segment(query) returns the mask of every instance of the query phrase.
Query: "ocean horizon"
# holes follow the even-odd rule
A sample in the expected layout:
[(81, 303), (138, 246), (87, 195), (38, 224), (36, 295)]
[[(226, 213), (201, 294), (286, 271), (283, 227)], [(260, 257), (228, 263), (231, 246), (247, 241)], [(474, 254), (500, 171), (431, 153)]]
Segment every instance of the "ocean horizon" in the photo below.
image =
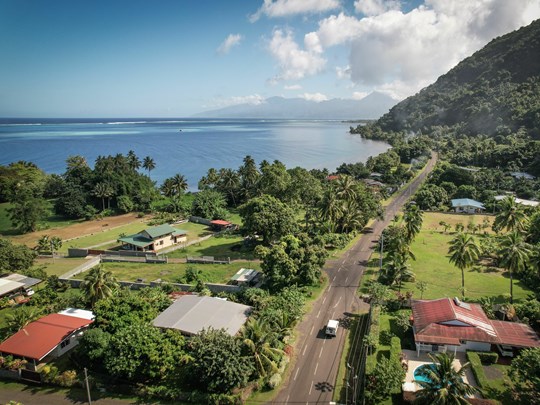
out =
[(67, 157), (74, 155), (84, 156), (91, 167), (98, 156), (115, 155), (133, 150), (141, 160), (146, 156), (153, 157), (157, 167), (150, 172), (150, 177), (159, 184), (166, 178), (178, 173), (185, 175), (191, 192), (197, 190), (197, 183), (209, 168), (228, 168), (237, 169), (246, 155), (251, 155), (258, 164), (263, 160), (279, 160), (289, 168), (299, 166), (308, 169), (326, 169), (333, 171), (342, 163), (364, 162), (370, 157), (386, 151), (390, 146), (383, 142), (368, 140), (349, 133), (350, 122), (334, 120), (235, 119), (171, 118), (0, 118), (0, 147), (4, 151), (0, 157), (0, 164), (5, 165), (22, 160), (33, 162), (46, 172), (60, 174), (65, 172)]

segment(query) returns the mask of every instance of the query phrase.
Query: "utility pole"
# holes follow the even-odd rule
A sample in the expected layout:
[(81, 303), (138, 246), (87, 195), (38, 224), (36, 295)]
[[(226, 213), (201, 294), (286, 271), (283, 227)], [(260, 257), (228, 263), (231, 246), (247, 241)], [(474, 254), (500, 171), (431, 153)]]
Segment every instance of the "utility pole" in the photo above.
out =
[(384, 229), (381, 233), (381, 240), (380, 255), (379, 264), (381, 272), (382, 270), (383, 259), (384, 243)]
[(87, 369), (85, 366), (84, 370), (85, 378), (86, 387), (87, 389), (88, 401), (90, 405), (92, 404), (90, 392), (89, 382), (88, 381)]

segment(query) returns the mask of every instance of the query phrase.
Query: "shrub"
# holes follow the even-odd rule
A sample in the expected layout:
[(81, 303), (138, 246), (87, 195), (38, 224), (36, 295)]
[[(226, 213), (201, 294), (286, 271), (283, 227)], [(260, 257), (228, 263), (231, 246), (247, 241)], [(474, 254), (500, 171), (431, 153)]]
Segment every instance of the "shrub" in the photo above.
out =
[(282, 380), (281, 374), (279, 373), (275, 373), (269, 378), (268, 382), (268, 386), (270, 389), (274, 389), (278, 387)]
[(66, 370), (61, 374), (56, 376), (54, 380), (55, 383), (63, 387), (72, 387), (77, 383), (78, 383), (77, 375), (76, 371), (72, 370)]
[(478, 355), (483, 365), (484, 364), (493, 364), (497, 363), (499, 357), (497, 353), (493, 352), (477, 352)]
[(392, 337), (390, 340), (390, 360), (399, 364), (400, 364), (401, 356), (401, 342), (399, 338), (397, 337)]
[(471, 365), (471, 369), (478, 384), (482, 388), (487, 388), (487, 379), (484, 372), (480, 358), (477, 352), (466, 351), (467, 358)]

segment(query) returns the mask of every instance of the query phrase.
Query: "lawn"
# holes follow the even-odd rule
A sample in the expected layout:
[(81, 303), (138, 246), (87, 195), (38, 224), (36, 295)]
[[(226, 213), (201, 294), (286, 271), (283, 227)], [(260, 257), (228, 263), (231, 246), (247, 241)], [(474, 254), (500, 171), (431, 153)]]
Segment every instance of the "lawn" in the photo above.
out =
[[(417, 282), (424, 281), (428, 284), (422, 298), (427, 299), (461, 296), (461, 271), (448, 261), (448, 249), (450, 240), (456, 235), (452, 232), (445, 234), (438, 223), (442, 220), (448, 223), (462, 222), (466, 224), (470, 218), (481, 225), (484, 215), (469, 216), (439, 213), (425, 213), (422, 229), (410, 247), (417, 260), (410, 260), (411, 269), (416, 275), (416, 282), (403, 282), (402, 291), (414, 291), (414, 298), (420, 298), (420, 293), (416, 286)], [(485, 296), (491, 296), (498, 302), (506, 302), (510, 282), (507, 274), (496, 269), (477, 266), (465, 272), (466, 300), (476, 301)], [(362, 282), (361, 293), (367, 293), (366, 282), (377, 277), (379, 266), (379, 254), (374, 251)], [(514, 299), (518, 301), (527, 297), (531, 292), (520, 280), (514, 280)], [(477, 239), (484, 236), (476, 235)]]
[(423, 230), (443, 231), (443, 227), (439, 224), (442, 220), (451, 226), (448, 231), (450, 233), (454, 232), (456, 223), (462, 223), (466, 228), (469, 223), (472, 223), (476, 225), (482, 225), (486, 221), (488, 222), (489, 226), (478, 233), (488, 232), (486, 233), (492, 233), (491, 226), (495, 218), (493, 215), (469, 215), (452, 213), (432, 212), (424, 212), (423, 217)]
[(48, 275), (54, 275), (59, 276), (71, 270), (84, 263), (87, 260), (84, 258), (69, 258), (57, 258), (53, 260), (52, 258), (39, 258), (34, 261), (34, 267), (39, 267), (44, 266), (44, 269)]
[(241, 268), (252, 268), (260, 270), (260, 263), (247, 261), (243, 262), (240, 261), (229, 264), (195, 264), (179, 263), (157, 264), (108, 262), (103, 264), (104, 268), (112, 271), (114, 275), (118, 280), (127, 281), (135, 281), (142, 278), (146, 282), (154, 281), (158, 279), (169, 282), (177, 282), (184, 277), (188, 267), (192, 267), (202, 272), (202, 278), (205, 282), (226, 284), (235, 273)]
[(167, 254), (170, 258), (184, 258), (188, 256), (211, 256), (225, 258), (245, 260), (253, 260), (254, 258), (253, 251), (243, 246), (243, 239), (241, 236), (231, 235), (226, 235), (219, 237), (213, 237)]

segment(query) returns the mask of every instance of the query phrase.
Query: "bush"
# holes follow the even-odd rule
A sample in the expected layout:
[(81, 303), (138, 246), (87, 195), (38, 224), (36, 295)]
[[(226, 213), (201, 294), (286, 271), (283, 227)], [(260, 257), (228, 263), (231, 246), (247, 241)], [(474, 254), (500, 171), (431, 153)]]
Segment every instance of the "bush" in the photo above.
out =
[(493, 364), (497, 363), (499, 357), (497, 353), (493, 352), (477, 352), (482, 364)]
[(275, 373), (269, 378), (268, 382), (268, 386), (270, 389), (274, 389), (278, 387), (282, 380), (281, 374), (279, 373)]
[(467, 358), (471, 365), (471, 369), (478, 384), (480, 388), (487, 388), (487, 379), (484, 372), (480, 358), (477, 352), (466, 351)]
[(390, 340), (390, 360), (399, 364), (401, 363), (401, 342), (399, 338), (397, 337), (392, 337)]

